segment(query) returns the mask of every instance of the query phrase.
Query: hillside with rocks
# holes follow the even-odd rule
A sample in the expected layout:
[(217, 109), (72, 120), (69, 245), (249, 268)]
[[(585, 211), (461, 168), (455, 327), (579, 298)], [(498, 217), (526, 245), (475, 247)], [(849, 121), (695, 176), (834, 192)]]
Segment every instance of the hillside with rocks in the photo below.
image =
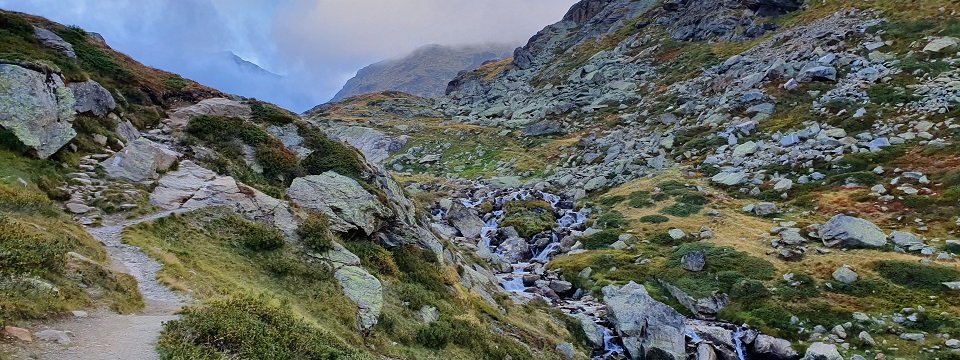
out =
[(473, 71), (488, 62), (509, 57), (513, 47), (509, 45), (495, 44), (449, 46), (433, 44), (421, 47), (401, 58), (384, 60), (367, 66), (359, 70), (356, 75), (347, 82), (331, 101), (334, 102), (355, 96), (386, 91), (399, 91), (422, 97), (432, 98), (444, 95), (448, 82), (455, 78), (461, 71)]
[[(139, 327), (116, 358), (145, 358), (634, 359), (960, 359), (960, 115), (960, 7), (949, 1), (583, 0), (507, 57), (455, 75), (441, 96), (416, 96), (407, 91), (383, 91), (344, 97), (298, 115), (260, 101), (231, 96), (158, 70), (143, 68), (86, 33), (23, 14), (0, 12), (0, 43), (17, 46), (0, 52), (0, 99), (17, 106), (0, 108), (0, 221), (13, 231), (0, 230), (0, 321), (5, 337), (0, 352), (18, 358), (98, 358), (97, 344), (122, 344), (89, 331), (91, 323), (112, 330), (131, 317)], [(143, 108), (155, 110), (145, 122)]]

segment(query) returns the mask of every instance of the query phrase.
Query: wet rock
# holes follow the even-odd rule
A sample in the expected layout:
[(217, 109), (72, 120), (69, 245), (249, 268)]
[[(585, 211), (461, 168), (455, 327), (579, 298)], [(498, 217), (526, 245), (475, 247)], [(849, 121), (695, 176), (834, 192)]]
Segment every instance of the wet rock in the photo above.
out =
[(761, 358), (778, 359), (796, 359), (800, 356), (792, 347), (791, 343), (786, 340), (773, 337), (768, 335), (760, 334), (756, 338), (751, 345), (751, 353), (757, 355)]
[(480, 237), (482, 227), (484, 226), (484, 222), (480, 218), (473, 210), (468, 208), (461, 203), (455, 202), (451, 204), (448, 214), (447, 212), (447, 219), (452, 226), (458, 230), (465, 237), (469, 239), (476, 239)]
[(549, 288), (558, 294), (561, 295), (567, 294), (573, 290), (573, 284), (567, 281), (557, 280), (551, 280), (548, 286)]
[(13, 134), (21, 143), (38, 157), (44, 159), (55, 153), (74, 138), (76, 133), (73, 128), (75, 100), (71, 91), (65, 86), (61, 77), (57, 74), (45, 74), (18, 66), (9, 64), (0, 64), (0, 105), (0, 126)]
[(867, 247), (881, 247), (887, 245), (887, 236), (881, 229), (874, 224), (866, 220), (845, 215), (839, 214), (830, 219), (827, 223), (821, 225), (818, 231), (819, 236), (825, 245), (831, 247), (837, 246), (846, 248)]
[(529, 244), (523, 238), (517, 237), (513, 237), (506, 240), (497, 247), (497, 252), (501, 254), (504, 260), (511, 263), (515, 263), (530, 259), (531, 255)]
[(603, 332), (602, 330), (591, 317), (583, 313), (578, 313), (570, 316), (579, 321), (589, 344), (593, 348), (600, 348), (604, 345)]
[(607, 307), (609, 320), (614, 324), (616, 330), (623, 338), (625, 349), (632, 358), (654, 358), (676, 360), (681, 360), (686, 358), (685, 352), (684, 317), (668, 306), (655, 300), (650, 296), (642, 285), (631, 282), (619, 288), (612, 285), (603, 288), (604, 302)]

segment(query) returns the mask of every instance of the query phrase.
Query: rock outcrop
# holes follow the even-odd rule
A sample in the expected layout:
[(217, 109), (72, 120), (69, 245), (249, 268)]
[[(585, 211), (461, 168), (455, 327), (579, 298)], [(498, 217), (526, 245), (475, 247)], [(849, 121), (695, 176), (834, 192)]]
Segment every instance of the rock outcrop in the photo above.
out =
[(170, 149), (165, 145), (140, 137), (130, 143), (123, 149), (101, 163), (109, 177), (124, 179), (137, 182), (138, 181), (150, 180), (158, 178), (160, 174), (170, 169), (176, 162), (180, 154)]
[(326, 216), (332, 229), (339, 232), (345, 232), (360, 230), (366, 235), (372, 235), (382, 227), (386, 218), (391, 217), (393, 213), (381, 200), (368, 192), (355, 180), (331, 171), (322, 174), (298, 178), (293, 181), (287, 192), (290, 199), (299, 206), (316, 211)]
[(328, 135), (334, 138), (347, 143), (356, 148), (363, 154), (366, 160), (372, 163), (381, 163), (394, 153), (398, 151), (406, 144), (408, 137), (404, 136), (392, 137), (380, 131), (371, 128), (358, 126), (339, 126), (328, 128)]
[(22, 144), (33, 152), (37, 157), (45, 159), (59, 150), (77, 135), (73, 127), (75, 99), (71, 91), (65, 85), (59, 74), (46, 74), (15, 65), (0, 63), (0, 126), (14, 135)]
[(171, 125), (175, 127), (185, 127), (192, 117), (203, 115), (219, 116), (236, 117), (245, 119), (249, 119), (251, 115), (251, 107), (238, 101), (225, 98), (211, 98), (203, 100), (196, 104), (178, 109), (170, 113)]
[(609, 321), (614, 324), (617, 331), (623, 338), (624, 346), (631, 358), (636, 359), (651, 358), (677, 360), (686, 359), (685, 344), (685, 332), (684, 317), (670, 307), (653, 299), (642, 285), (631, 282), (619, 288), (612, 285), (603, 288), (604, 302), (607, 307)]
[(46, 47), (60, 52), (70, 58), (76, 58), (77, 56), (72, 45), (53, 32), (44, 28), (34, 26), (34, 36)]
[(335, 271), (334, 276), (343, 289), (344, 293), (358, 308), (357, 322), (361, 331), (369, 331), (377, 322), (383, 307), (383, 302), (382, 285), (378, 279), (361, 268), (354, 266), (344, 266)]
[(88, 81), (76, 83), (71, 83), (67, 86), (72, 90), (75, 101), (75, 108), (77, 113), (90, 113), (97, 116), (103, 116), (116, 109), (116, 103), (110, 92), (94, 80), (88, 80)]

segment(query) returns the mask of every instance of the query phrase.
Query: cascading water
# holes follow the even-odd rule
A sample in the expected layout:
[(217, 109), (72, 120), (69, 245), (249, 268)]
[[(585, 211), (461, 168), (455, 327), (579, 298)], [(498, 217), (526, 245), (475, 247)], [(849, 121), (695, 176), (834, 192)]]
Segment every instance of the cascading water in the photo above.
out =
[[(531, 246), (532, 257), (529, 262), (517, 261), (511, 264), (512, 271), (496, 275), (503, 289), (519, 298), (532, 299), (538, 295), (524, 284), (524, 275), (532, 275), (531, 268), (548, 263), (554, 255), (562, 251), (560, 245), (562, 237), (568, 234), (575, 236), (580, 234), (589, 214), (589, 210), (575, 210), (572, 202), (564, 201), (561, 196), (533, 190), (522, 190), (500, 193), (482, 188), (477, 188), (473, 197), (459, 199), (460, 203), (469, 208), (475, 208), (486, 202), (493, 204), (493, 210), (486, 214), (480, 214), (486, 218), (480, 233), (481, 240), (478, 245), (486, 248), (495, 253), (497, 249), (492, 243), (500, 230), (499, 225), (504, 215), (503, 206), (510, 201), (540, 199), (550, 204), (557, 218), (557, 226), (550, 231), (550, 241), (539, 250)], [(626, 359), (626, 354), (619, 337), (603, 320), (600, 311), (584, 310), (602, 308), (603, 305), (594, 301), (586, 302), (575, 299), (561, 299), (554, 304), (567, 314), (584, 313), (593, 318), (603, 333), (603, 349), (594, 351), (593, 360), (619, 359)], [(742, 339), (746, 334), (745, 329), (737, 326), (731, 338), (738, 360), (747, 360), (746, 351)], [(695, 344), (705, 341), (688, 325), (685, 334), (691, 343)], [(447, 213), (441, 209), (433, 213), (435, 219), (444, 219)], [(722, 323), (726, 328), (734, 328), (732, 324)], [(538, 235), (531, 239), (525, 239), (531, 241), (542, 237)], [(707, 324), (697, 321), (690, 320), (695, 324)]]

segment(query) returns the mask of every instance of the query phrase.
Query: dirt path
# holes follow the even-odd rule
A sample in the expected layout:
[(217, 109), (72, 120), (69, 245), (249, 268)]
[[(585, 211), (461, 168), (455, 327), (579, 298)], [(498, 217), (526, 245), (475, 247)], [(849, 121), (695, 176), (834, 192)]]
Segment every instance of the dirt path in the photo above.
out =
[(133, 220), (104, 220), (105, 225), (98, 228), (87, 228), (88, 233), (105, 245), (114, 270), (128, 273), (135, 277), (145, 303), (144, 309), (137, 314), (121, 315), (105, 310), (96, 310), (86, 317), (68, 319), (31, 328), (34, 332), (46, 329), (72, 332), (71, 344), (65, 345), (49, 342), (38, 341), (22, 349), (15, 358), (91, 360), (140, 360), (159, 359), (154, 347), (164, 322), (176, 319), (175, 312), (187, 303), (188, 299), (174, 293), (156, 280), (157, 272), (162, 268), (160, 264), (142, 252), (139, 248), (121, 243), (121, 232), (127, 227), (164, 217), (173, 213), (168, 211)]

